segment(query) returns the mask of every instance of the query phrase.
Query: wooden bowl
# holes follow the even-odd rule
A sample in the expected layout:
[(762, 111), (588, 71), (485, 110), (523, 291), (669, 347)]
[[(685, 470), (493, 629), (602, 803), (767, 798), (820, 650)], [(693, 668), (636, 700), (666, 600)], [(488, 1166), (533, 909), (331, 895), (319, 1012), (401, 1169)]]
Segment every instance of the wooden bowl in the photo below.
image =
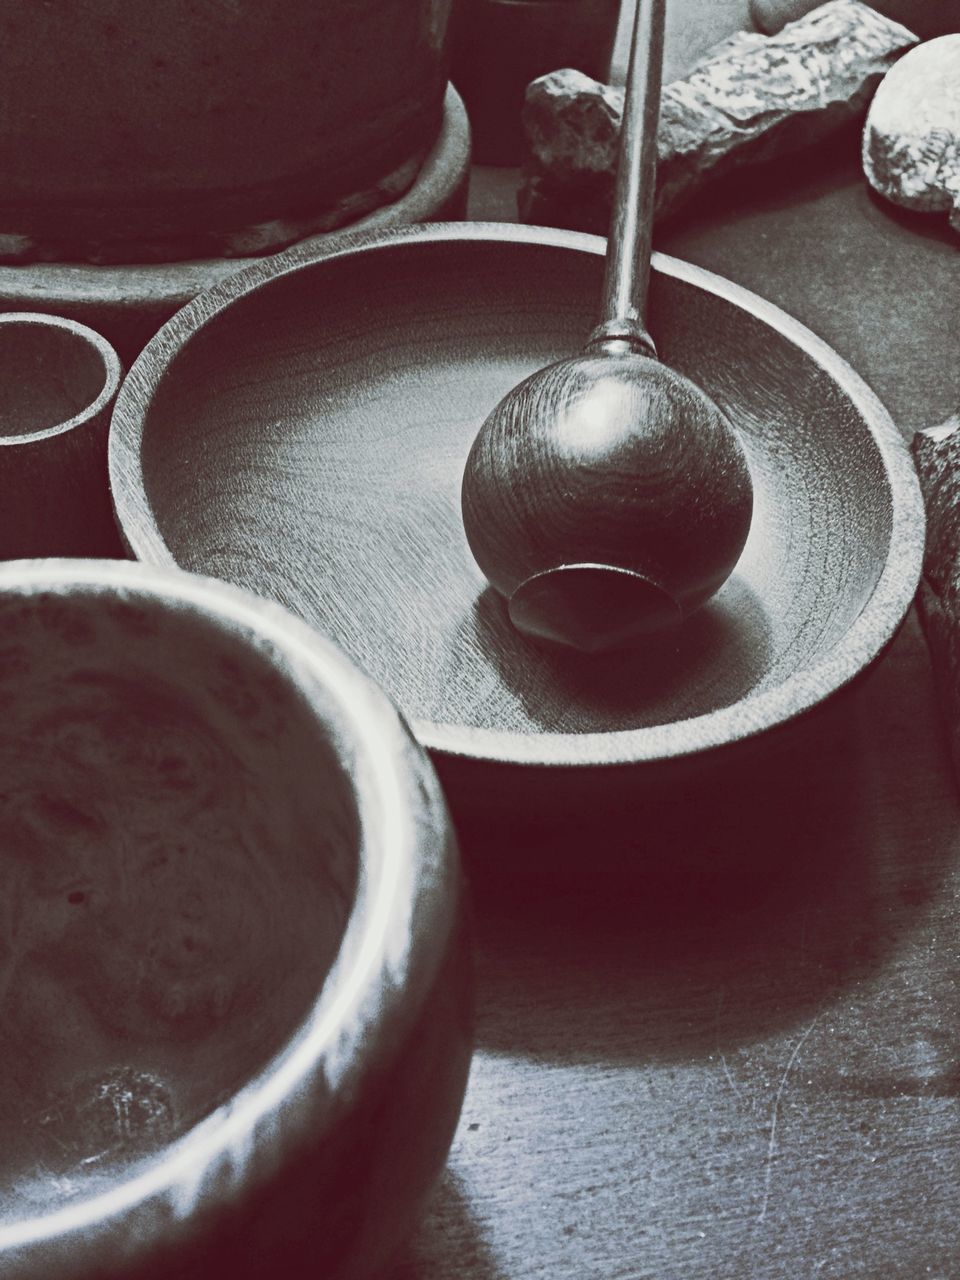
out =
[(387, 699), (339, 653), (287, 613), (225, 585), (128, 561), (18, 561), (0, 568), (0, 675), (3, 855), (1, 861), (3, 1052), (0, 1056), (0, 1272), (5, 1278), (259, 1276), (314, 1274), (355, 1277), (379, 1266), (413, 1216), (447, 1151), (464, 1090), (470, 1047), (470, 1002), (456, 853), (436, 776)]
[(923, 538), (922, 504), (912, 462), (887, 413), (855, 373), (814, 335), (775, 307), (706, 271), (659, 255), (654, 262), (650, 316), (662, 359), (694, 379), (730, 414), (746, 445), (755, 489), (754, 525), (738, 568), (716, 599), (673, 639), (603, 660), (549, 650), (517, 634), (471, 559), (461, 528), (458, 487), (467, 450), (490, 407), (525, 374), (580, 347), (598, 312), (604, 241), (574, 232), (494, 224), (446, 224), (342, 243), (322, 257), (295, 252), (244, 273), (189, 305), (148, 346), (121, 388), (111, 428), (110, 473), (121, 529), (138, 558), (208, 572), (280, 600), (329, 635), (395, 699), (439, 767), (455, 814), (561, 819), (584, 811), (585, 794), (604, 803), (614, 781), (633, 797), (644, 773), (660, 783), (664, 774), (797, 720), (848, 683), (881, 653), (909, 606), (919, 575)]

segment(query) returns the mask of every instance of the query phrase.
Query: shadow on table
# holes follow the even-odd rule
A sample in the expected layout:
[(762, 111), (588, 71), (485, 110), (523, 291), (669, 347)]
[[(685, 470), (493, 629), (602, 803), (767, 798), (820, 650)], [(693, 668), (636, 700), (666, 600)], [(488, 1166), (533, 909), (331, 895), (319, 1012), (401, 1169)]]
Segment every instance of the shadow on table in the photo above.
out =
[(741, 1045), (807, 1019), (857, 981), (877, 972), (927, 919), (958, 851), (955, 798), (930, 694), (926, 654), (914, 620), (867, 682), (812, 727), (801, 750), (783, 753), (711, 788), (647, 808), (643, 830), (606, 829), (599, 812), (508, 861), (505, 848), (465, 844), (474, 897), (478, 948), (478, 1045), (556, 1062), (685, 1060)]
[(504, 1274), (489, 1253), (465, 1196), (453, 1174), (446, 1172), (427, 1207), (419, 1228), (399, 1259), (378, 1280), (425, 1280), (434, 1275), (450, 1276), (458, 1274), (468, 1275), (474, 1280), (505, 1280)]

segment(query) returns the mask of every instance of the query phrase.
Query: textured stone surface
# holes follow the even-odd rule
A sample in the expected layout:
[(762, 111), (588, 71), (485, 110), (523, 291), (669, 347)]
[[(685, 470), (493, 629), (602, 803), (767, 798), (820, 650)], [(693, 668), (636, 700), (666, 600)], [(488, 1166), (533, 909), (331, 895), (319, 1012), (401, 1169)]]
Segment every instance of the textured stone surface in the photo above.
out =
[(927, 539), (923, 573), (917, 598), (918, 606), (941, 695), (941, 703), (945, 712), (955, 770), (960, 778), (960, 412), (939, 425), (920, 431), (914, 436), (912, 448), (925, 498), (927, 514)]
[[(929, 39), (947, 32), (960, 30), (960, 0), (870, 0), (871, 6), (892, 19), (905, 25), (923, 39)], [(794, 21), (817, 6), (818, 0), (750, 0), (750, 16), (759, 30), (771, 33), (781, 30), (787, 22)]]
[[(719, 176), (738, 165), (757, 162), (812, 143), (864, 111), (880, 79), (917, 40), (912, 33), (856, 0), (832, 0), (773, 37), (742, 31), (713, 48), (684, 78), (664, 87), (658, 140), (659, 160), (656, 213), (662, 216), (692, 194), (708, 176)], [(518, 201), (523, 220), (605, 231), (623, 100), (623, 92), (565, 68), (536, 80), (529, 86), (523, 115), (528, 152)]]
[(960, 232), (960, 34), (948, 34), (912, 49), (879, 88), (869, 110), (863, 136), (863, 165), (867, 179), (877, 192), (898, 205), (922, 211), (948, 211), (951, 225)]

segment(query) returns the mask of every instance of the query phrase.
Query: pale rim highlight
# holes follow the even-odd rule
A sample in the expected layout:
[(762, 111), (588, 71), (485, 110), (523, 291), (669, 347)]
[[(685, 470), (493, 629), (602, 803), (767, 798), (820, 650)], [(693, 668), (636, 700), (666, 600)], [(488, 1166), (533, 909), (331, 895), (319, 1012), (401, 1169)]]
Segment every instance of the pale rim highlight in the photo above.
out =
[(64, 317), (35, 312), (14, 312), (0, 312), (0, 343), (3, 328), (21, 325), (71, 333), (99, 355), (102, 363), (104, 378), (103, 386), (95, 398), (74, 415), (47, 428), (10, 435), (0, 435), (0, 448), (10, 448), (59, 436), (83, 425), (97, 416), (107, 407), (118, 391), (122, 373), (119, 357), (110, 343), (98, 332), (79, 322)]

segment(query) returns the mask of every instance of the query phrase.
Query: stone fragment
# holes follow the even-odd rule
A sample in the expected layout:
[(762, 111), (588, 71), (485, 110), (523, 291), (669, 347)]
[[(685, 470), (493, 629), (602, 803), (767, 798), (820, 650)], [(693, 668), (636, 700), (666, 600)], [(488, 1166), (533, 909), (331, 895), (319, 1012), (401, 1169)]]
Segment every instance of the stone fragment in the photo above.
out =
[(943, 423), (916, 433), (911, 445), (924, 495), (927, 517), (927, 534), (923, 572), (917, 596), (918, 611), (924, 629), (945, 714), (955, 772), (960, 780), (960, 416), (958, 412)]
[(900, 206), (925, 212), (948, 211), (951, 227), (960, 232), (960, 34), (948, 34), (916, 47), (901, 60), (878, 89), (868, 113), (863, 136), (862, 160), (866, 177), (875, 191)]
[[(673, 210), (709, 177), (719, 176), (740, 165), (759, 162), (813, 143), (840, 125), (862, 116), (880, 79), (917, 40), (911, 32), (857, 0), (832, 0), (772, 37), (743, 31), (717, 45), (683, 78), (664, 87), (658, 139), (657, 217)], [(535, 80), (528, 86), (523, 119), (527, 150), (518, 202), (522, 219), (603, 232), (606, 228), (623, 98), (622, 91), (565, 68)]]
[[(895, 21), (904, 25), (924, 40), (953, 31), (960, 31), (960, 0), (869, 0), (871, 6)], [(787, 23), (796, 20), (817, 6), (819, 0), (750, 0), (750, 15), (757, 29), (769, 33), (778, 32)]]

